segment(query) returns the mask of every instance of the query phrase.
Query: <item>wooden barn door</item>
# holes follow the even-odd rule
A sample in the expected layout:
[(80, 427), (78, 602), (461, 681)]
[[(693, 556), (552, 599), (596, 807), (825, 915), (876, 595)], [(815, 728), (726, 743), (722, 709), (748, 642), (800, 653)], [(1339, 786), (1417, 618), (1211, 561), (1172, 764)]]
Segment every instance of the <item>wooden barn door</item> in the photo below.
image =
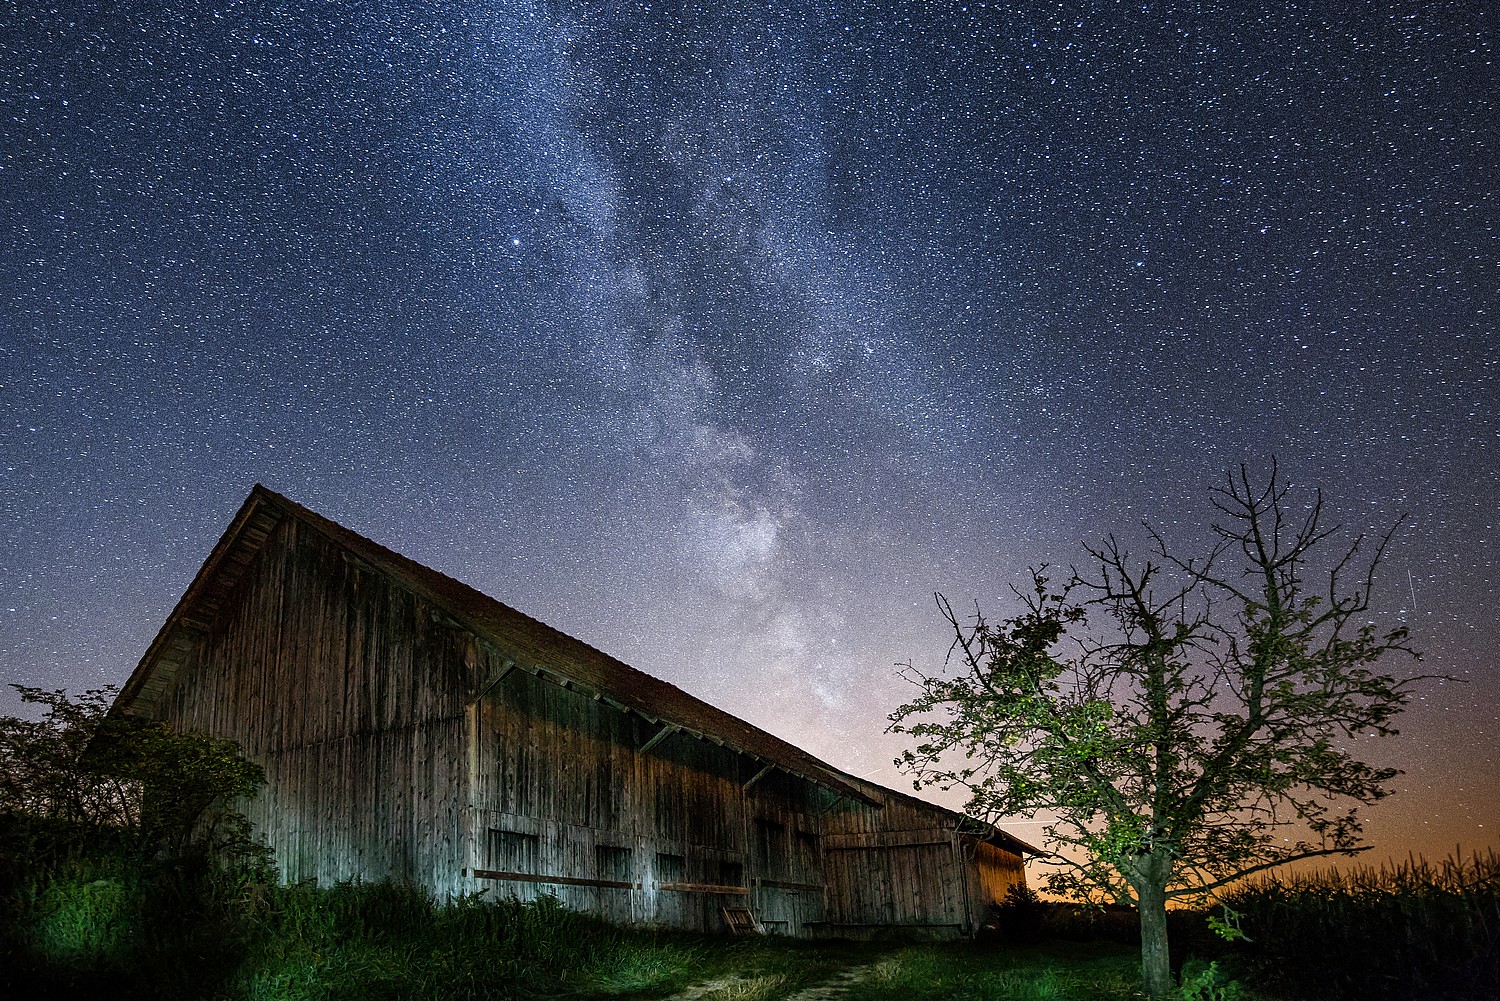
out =
[(941, 841), (901, 844), (882, 843), (880, 836), (852, 836), (841, 844), (829, 846), (826, 855), (828, 890), (828, 919), (831, 924), (847, 928), (851, 934), (892, 926), (915, 926), (960, 933), (966, 924), (964, 870), (956, 861), (951, 838), (945, 835)]

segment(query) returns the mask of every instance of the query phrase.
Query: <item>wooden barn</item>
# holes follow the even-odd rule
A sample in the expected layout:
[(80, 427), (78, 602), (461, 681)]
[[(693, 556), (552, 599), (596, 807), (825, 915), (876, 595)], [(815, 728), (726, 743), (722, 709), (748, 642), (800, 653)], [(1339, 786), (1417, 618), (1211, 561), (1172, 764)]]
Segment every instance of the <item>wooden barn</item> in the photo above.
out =
[(701, 930), (725, 928), (725, 909), (747, 908), (765, 929), (798, 936), (866, 937), (895, 930), (943, 936), (972, 932), (1011, 885), (1023, 882), (1022, 842), (953, 812), (848, 775), (800, 749), (257, 485), (169, 617), (119, 696), (114, 711), (233, 739), (266, 769), (269, 785), (247, 810), (289, 881), (402, 880), (422, 885), (439, 897), (483, 891), (522, 898), (554, 893), (565, 905), (619, 920)]

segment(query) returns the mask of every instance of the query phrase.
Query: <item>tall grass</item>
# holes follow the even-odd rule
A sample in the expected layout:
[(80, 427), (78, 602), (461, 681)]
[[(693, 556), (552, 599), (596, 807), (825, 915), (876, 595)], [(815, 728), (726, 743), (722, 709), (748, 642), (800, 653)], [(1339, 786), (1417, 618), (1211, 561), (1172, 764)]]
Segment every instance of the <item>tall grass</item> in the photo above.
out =
[[(439, 905), (418, 888), (402, 885), (278, 886), (270, 872), (154, 863), (102, 849), (21, 865), (17, 856), (0, 857), (0, 997), (204, 999), (252, 1001), (604, 998), (644, 1001), (699, 983), (704, 1001), (776, 1001), (849, 966), (868, 967), (868, 975), (845, 989), (860, 1001), (1030, 1001), (1135, 997), (1139, 978), (1132, 914), (1033, 902), (1024, 914), (1003, 914), (999, 936), (989, 941), (898, 949), (772, 940), (727, 940), (614, 926), (562, 908), (549, 898), (531, 904), (470, 898)], [(1198, 944), (1202, 914), (1174, 911), (1173, 949), (1192, 968), (1214, 958), (1283, 995), (1335, 999), (1494, 999), (1500, 915), (1500, 858), (1491, 853), (1468, 858), (1259, 879), (1227, 897), (1249, 938), (1232, 958)]]
[(728, 942), (680, 933), (622, 928), (564, 908), (548, 897), (529, 904), (472, 897), (440, 905), (415, 886), (394, 884), (292, 885), (237, 880), (232, 873), (208, 872), (195, 876), (107, 855), (66, 860), (27, 879), (12, 878), (0, 899), (0, 998), (55, 999), (223, 999), (227, 1001), (432, 1001), (436, 999), (519, 1001), (541, 998), (662, 998), (692, 983), (719, 978), (723, 987), (704, 995), (704, 1001), (775, 1001), (824, 976), (838, 964), (798, 943)]
[(702, 966), (701, 945), (689, 938), (623, 930), (561, 907), (549, 897), (530, 904), (465, 898), (447, 906), (438, 905), (417, 888), (386, 883), (319, 888), (307, 885), (278, 888), (268, 894), (246, 959), (231, 981), (230, 996), (248, 1001), (294, 1001), (348, 998), (403, 999), (518, 999), (584, 992), (595, 996), (624, 995), (649, 987), (668, 987), (689, 981)]
[(1500, 956), (1500, 857), (1492, 851), (1463, 858), (1457, 855), (1436, 863), (1414, 857), (1402, 863), (1288, 876), (1270, 875), (1246, 884), (1225, 897), (1226, 904), (1243, 915), (1242, 926), (1250, 939), (1244, 949), (1263, 971), (1288, 989), (1308, 997), (1377, 999), (1446, 998), (1494, 998), (1500, 995), (1496, 972)]

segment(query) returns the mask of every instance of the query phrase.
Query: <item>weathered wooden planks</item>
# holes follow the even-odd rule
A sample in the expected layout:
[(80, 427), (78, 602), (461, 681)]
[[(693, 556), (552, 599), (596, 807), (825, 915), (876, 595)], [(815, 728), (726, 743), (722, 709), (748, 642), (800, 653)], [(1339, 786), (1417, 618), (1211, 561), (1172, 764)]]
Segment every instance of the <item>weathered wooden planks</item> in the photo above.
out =
[[(608, 658), (576, 642), (543, 643), (552, 632), (516, 613), (489, 615), (470, 591), (461, 610), (435, 597), (461, 587), (444, 578), (425, 588), (411, 584), (420, 567), (333, 526), (291, 505), (274, 517), (275, 501), (264, 500), (244, 518), (245, 546), (222, 543), (194, 583), (201, 601), (184, 600), (148, 658), (170, 652), (170, 668), (157, 676), (145, 660), (131, 684), (151, 697), (131, 704), (178, 725), (233, 738), (267, 769), (268, 789), (246, 809), (290, 880), (404, 880), (442, 896), (491, 891), (529, 898), (543, 893), (610, 918), (705, 930), (723, 929), (725, 906), (749, 907), (765, 929), (797, 935), (844, 933), (894, 926), (955, 930), (970, 929), (1022, 874), (1019, 855), (956, 833), (961, 816), (838, 772), (799, 751), (785, 761), (764, 756), (783, 745), (736, 719), (734, 742), (681, 722), (689, 696), (649, 678), (649, 690), (669, 696), (680, 722), (661, 721), (639, 693), (602, 690)], [(725, 715), (700, 704), (695, 718), (711, 722)], [(619, 664), (621, 683), (646, 677)]]

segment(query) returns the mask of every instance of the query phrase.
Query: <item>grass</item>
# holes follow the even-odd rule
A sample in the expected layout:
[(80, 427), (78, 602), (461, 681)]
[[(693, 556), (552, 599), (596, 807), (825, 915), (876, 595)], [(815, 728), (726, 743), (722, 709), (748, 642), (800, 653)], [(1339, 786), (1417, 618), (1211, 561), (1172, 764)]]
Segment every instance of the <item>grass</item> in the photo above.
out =
[(243, 966), (230, 983), (229, 996), (246, 1001), (318, 1001), (341, 998), (406, 999), (445, 997), (495, 999), (585, 996), (629, 998), (686, 984), (709, 964), (706, 950), (692, 939), (620, 929), (564, 909), (548, 898), (528, 906), (511, 901), (489, 903), (469, 898), (449, 907), (438, 907), (415, 888), (375, 884), (319, 889), (310, 885), (273, 890)]
[(244, 885), (198, 905), (188, 920), (165, 920), (165, 910), (181, 905), (182, 887), (173, 892), (129, 867), (81, 864), (63, 868), (8, 902), (27, 913), (8, 913), (12, 947), (0, 985), (31, 998), (210, 998), (228, 1001), (395, 1001), (445, 999), (654, 1001), (692, 988), (695, 1001), (779, 1001), (855, 966), (868, 972), (848, 989), (854, 999), (994, 998), (1128, 998), (1136, 976), (1133, 949), (1113, 944), (1063, 944), (1020, 950), (971, 944), (906, 946), (808, 942), (775, 938), (735, 939), (614, 927), (544, 900), (531, 904), (466, 900), (440, 907), (415, 888), (384, 884), (331, 887)]
[[(780, 1001), (854, 967), (864, 971), (844, 987), (848, 1001), (1109, 1001), (1139, 998), (1139, 955), (1121, 915), (1088, 915), (1056, 905), (1024, 922), (1041, 939), (917, 945), (826, 943), (769, 938), (737, 939), (612, 926), (545, 900), (531, 904), (469, 900), (439, 907), (416, 888), (386, 884), (282, 887), (252, 879), (193, 878), (101, 857), (72, 859), (0, 886), (0, 994), (36, 1001), (95, 997), (230, 1001), (430, 1001), (440, 999), (515, 1001), (660, 1001), (691, 988), (693, 1001)], [(1213, 957), (1286, 998), (1466, 998), (1494, 996), (1493, 951), (1500, 928), (1500, 861), (1492, 857), (1256, 882), (1229, 898), (1251, 940), (1226, 959), (1218, 940), (1195, 938), (1189, 920), (1174, 926), (1174, 951), (1204, 953), (1184, 966), (1196, 1001), (1265, 1001), (1272, 995), (1202, 975)]]
[(342, 885), (333, 887), (227, 884), (173, 885), (172, 877), (109, 859), (69, 862), (40, 877), (13, 885), (0, 903), (0, 996), (26, 996), (32, 1000), (101, 998), (224, 999), (228, 1001), (430, 1001), (437, 998), (514, 1000), (595, 998), (634, 1001), (668, 997), (694, 984), (714, 984), (701, 992), (701, 1001), (774, 1001), (827, 978), (845, 963), (844, 948), (773, 939), (731, 939), (614, 926), (563, 908), (549, 898), (530, 904), (472, 899), (441, 907), (415, 887), (388, 884)]
[(1076, 1001), (1107, 1001), (1140, 998), (1139, 950), (1116, 943), (1040, 943), (1032, 946), (996, 948), (967, 943), (905, 948), (877, 962), (868, 978), (851, 988), (849, 1001)]

